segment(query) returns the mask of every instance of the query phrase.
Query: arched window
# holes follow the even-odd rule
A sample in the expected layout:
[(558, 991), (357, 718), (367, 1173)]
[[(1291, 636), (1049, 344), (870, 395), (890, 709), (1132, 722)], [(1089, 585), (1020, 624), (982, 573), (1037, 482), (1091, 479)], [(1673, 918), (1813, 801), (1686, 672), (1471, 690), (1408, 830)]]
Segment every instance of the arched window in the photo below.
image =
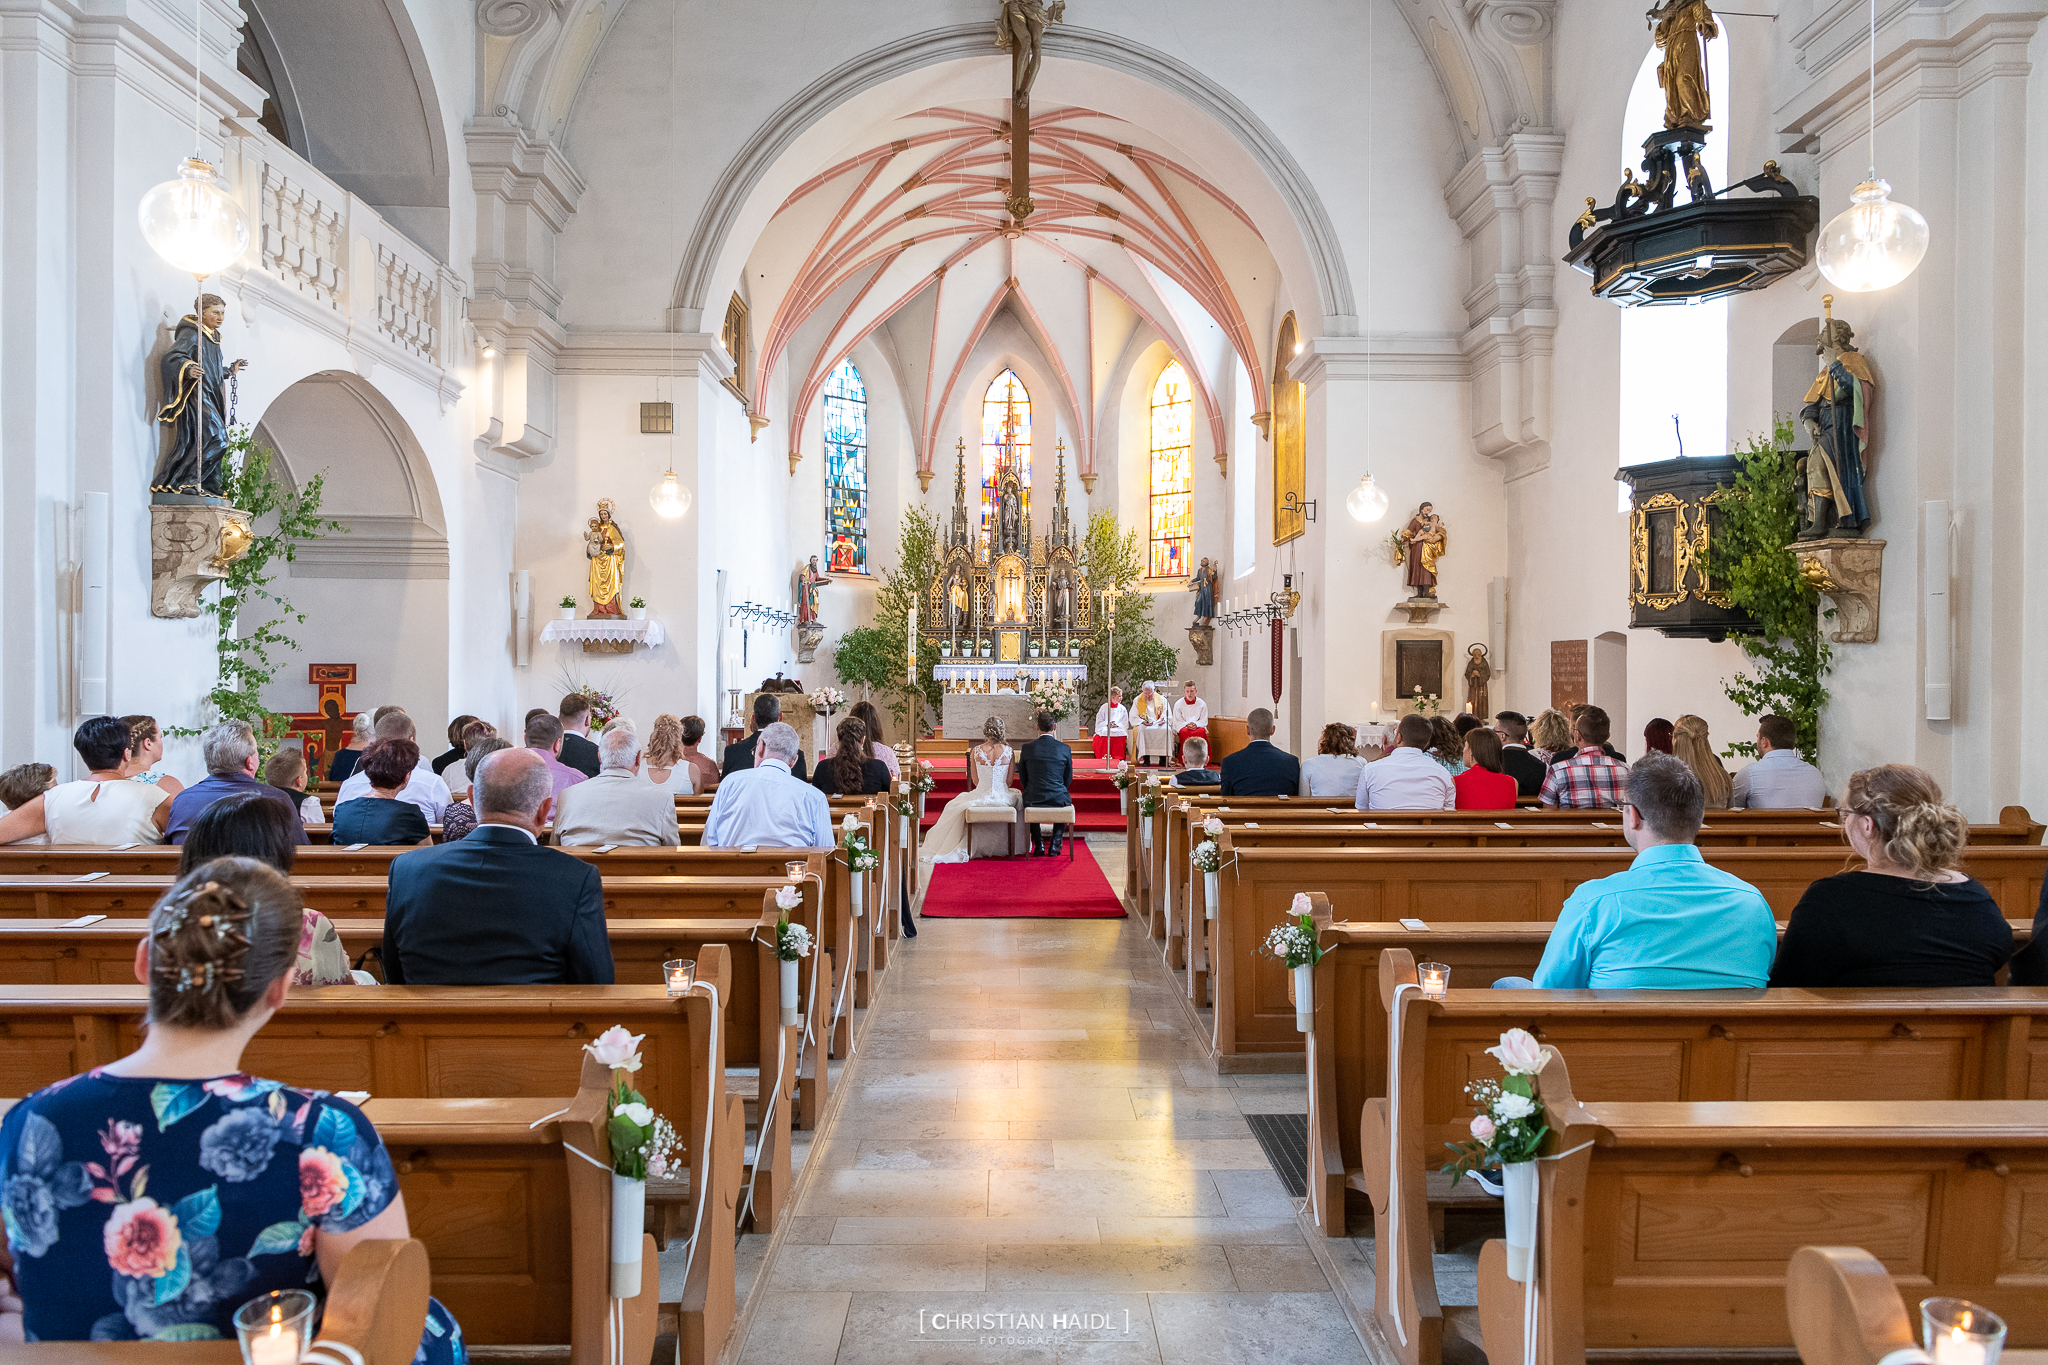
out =
[(1024, 511), (1028, 516), (1030, 505), (1031, 463), (1031, 406), (1028, 391), (1013, 370), (1006, 369), (992, 381), (985, 393), (982, 432), (980, 535), (984, 554), (989, 542), (990, 523), (997, 490), (997, 475), (1004, 463), (1014, 463), (1024, 488)]
[(867, 403), (864, 384), (851, 359), (843, 361), (829, 376), (823, 397), (823, 424), (828, 506), (827, 539), (831, 571), (866, 573), (868, 467), (867, 458)]
[(1192, 518), (1192, 396), (1188, 376), (1177, 359), (1163, 367), (1151, 396), (1150, 517), (1148, 576), (1159, 578), (1183, 578), (1190, 572), (1188, 560)]

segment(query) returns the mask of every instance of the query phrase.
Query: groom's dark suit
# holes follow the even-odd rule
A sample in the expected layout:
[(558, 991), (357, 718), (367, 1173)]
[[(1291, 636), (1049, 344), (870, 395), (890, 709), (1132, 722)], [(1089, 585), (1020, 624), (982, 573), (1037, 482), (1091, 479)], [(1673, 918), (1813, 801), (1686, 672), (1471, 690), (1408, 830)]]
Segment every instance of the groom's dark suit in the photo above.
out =
[[(1063, 807), (1071, 804), (1070, 786), (1073, 779), (1072, 749), (1050, 733), (1041, 733), (1037, 739), (1022, 747), (1018, 759), (1024, 804), (1028, 807)], [(1063, 823), (1050, 826), (1049, 851), (1057, 853), (1068, 828)], [(1034, 853), (1042, 850), (1040, 827), (1033, 823), (1030, 833)]]

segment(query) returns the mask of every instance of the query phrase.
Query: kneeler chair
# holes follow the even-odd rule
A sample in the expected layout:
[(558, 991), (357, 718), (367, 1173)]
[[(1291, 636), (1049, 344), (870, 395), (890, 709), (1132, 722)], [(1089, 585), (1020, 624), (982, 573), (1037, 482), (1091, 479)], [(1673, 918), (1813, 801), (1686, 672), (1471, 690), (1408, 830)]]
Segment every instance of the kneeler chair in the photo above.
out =
[(967, 828), (969, 859), (1016, 856), (1019, 830), (1015, 807), (970, 807), (963, 813)]
[(1074, 846), (1078, 839), (1075, 807), (1071, 804), (1057, 807), (1027, 807), (1024, 812), (1024, 821), (1027, 826), (1034, 824), (1066, 825), (1065, 841), (1070, 862), (1074, 859)]

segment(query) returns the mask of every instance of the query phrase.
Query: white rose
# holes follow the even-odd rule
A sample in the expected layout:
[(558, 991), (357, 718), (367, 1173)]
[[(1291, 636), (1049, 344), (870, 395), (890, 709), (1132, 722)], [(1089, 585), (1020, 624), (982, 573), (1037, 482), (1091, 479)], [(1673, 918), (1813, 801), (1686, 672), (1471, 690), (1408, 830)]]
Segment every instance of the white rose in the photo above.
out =
[(1550, 1056), (1527, 1031), (1517, 1028), (1504, 1033), (1496, 1047), (1487, 1049), (1487, 1053), (1497, 1059), (1509, 1075), (1536, 1075), (1546, 1066)]
[(1205, 821), (1204, 828), (1205, 832), (1212, 837), (1218, 836), (1223, 832), (1224, 824), (1218, 817), (1211, 817)]
[(850, 834), (860, 829), (861, 825), (859, 818), (849, 812), (842, 821), (842, 829)]
[(645, 1035), (632, 1035), (622, 1026), (614, 1026), (600, 1035), (593, 1043), (586, 1045), (585, 1050), (603, 1065), (613, 1069), (635, 1071), (640, 1070), (641, 1062), (638, 1056), (638, 1048)]
[(654, 1119), (653, 1111), (644, 1103), (630, 1102), (616, 1108), (613, 1112), (615, 1117), (621, 1117), (641, 1128), (648, 1128), (652, 1126)]
[(1537, 1106), (1531, 1098), (1513, 1093), (1503, 1092), (1495, 1101), (1492, 1107), (1494, 1117), (1499, 1121), (1510, 1121), (1528, 1118), (1536, 1112)]
[(1294, 895), (1289, 911), (1292, 916), (1300, 916), (1313, 914), (1310, 899), (1307, 893), (1299, 892)]
[(776, 903), (779, 908), (785, 911), (795, 910), (801, 906), (803, 898), (801, 888), (792, 884), (779, 888), (776, 894)]

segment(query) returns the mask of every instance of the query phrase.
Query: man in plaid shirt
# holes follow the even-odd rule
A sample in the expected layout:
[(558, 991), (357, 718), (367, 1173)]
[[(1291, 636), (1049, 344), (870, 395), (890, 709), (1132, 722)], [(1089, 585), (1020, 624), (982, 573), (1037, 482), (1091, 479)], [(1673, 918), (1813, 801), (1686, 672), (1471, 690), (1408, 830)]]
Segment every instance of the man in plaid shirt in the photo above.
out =
[(1572, 809), (1596, 809), (1617, 808), (1622, 804), (1629, 773), (1627, 765), (1602, 752), (1610, 734), (1611, 722), (1603, 709), (1588, 705), (1580, 715), (1576, 725), (1578, 752), (1571, 758), (1552, 765), (1541, 786), (1539, 798), (1542, 805)]

